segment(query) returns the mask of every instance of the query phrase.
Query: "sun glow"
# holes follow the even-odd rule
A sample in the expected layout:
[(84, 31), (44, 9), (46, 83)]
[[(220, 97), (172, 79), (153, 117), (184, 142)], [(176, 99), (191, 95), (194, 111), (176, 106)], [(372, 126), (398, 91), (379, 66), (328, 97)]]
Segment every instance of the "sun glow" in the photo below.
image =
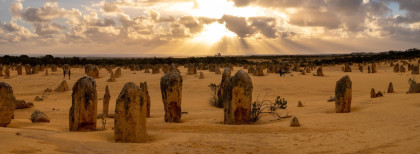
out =
[(216, 23), (212, 23), (214, 24), (205, 25), (204, 30), (200, 33), (195, 36), (193, 40), (197, 42), (200, 42), (208, 44), (213, 44), (217, 42), (223, 38), (224, 37), (235, 37), (236, 35), (236, 34), (226, 29), (224, 24)]

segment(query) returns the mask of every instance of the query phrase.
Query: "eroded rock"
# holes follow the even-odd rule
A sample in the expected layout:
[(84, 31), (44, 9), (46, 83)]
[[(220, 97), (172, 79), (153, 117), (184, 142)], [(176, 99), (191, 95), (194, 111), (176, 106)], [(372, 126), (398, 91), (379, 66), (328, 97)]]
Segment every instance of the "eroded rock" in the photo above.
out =
[(223, 96), (224, 106), (224, 124), (248, 124), (250, 123), (252, 95), (253, 85), (251, 79), (247, 73), (239, 69), (236, 74), (227, 81), (226, 86), (227, 86)]
[(346, 75), (336, 82), (335, 94), (336, 98), (335, 103), (335, 107), (336, 113), (346, 113), (350, 112), (351, 108), (352, 94), (352, 83), (348, 75)]
[(12, 117), (14, 116), (15, 104), (15, 96), (14, 96), (12, 87), (8, 84), (4, 82), (0, 82), (0, 127), (7, 127), (7, 126), (11, 121)]
[(164, 75), (161, 79), (160, 85), (161, 89), (162, 98), (164, 106), (165, 114), (165, 122), (181, 122), (181, 113), (182, 91), (182, 76), (175, 69), (177, 68), (171, 68), (171, 71)]
[(35, 110), (31, 115), (30, 121), (31, 119), (32, 123), (49, 123), (50, 121), (50, 120), (46, 114), (38, 110)]
[(70, 131), (95, 131), (96, 129), (97, 110), (97, 106), (98, 98), (96, 88), (96, 81), (92, 77), (88, 76), (84, 76), (77, 81), (73, 86), (72, 101), (72, 105), (70, 109), (69, 116), (69, 125)]
[(60, 84), (55, 90), (55, 91), (62, 92), (69, 91), (70, 90), (67, 84), (66, 80), (63, 80)]
[(147, 113), (146, 101), (145, 103), (144, 95), (140, 87), (131, 82), (125, 84), (121, 92), (116, 101), (115, 113), (114, 136), (116, 142), (126, 142), (143, 143), (147, 142), (147, 131), (146, 127)]

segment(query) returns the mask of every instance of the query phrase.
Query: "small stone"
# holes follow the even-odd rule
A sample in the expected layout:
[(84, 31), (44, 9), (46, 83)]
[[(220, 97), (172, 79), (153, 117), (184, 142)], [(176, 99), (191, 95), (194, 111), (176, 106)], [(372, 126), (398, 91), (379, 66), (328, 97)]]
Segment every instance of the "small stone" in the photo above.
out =
[(293, 117), (290, 124), (290, 127), (300, 127), (301, 126), (297, 118), (298, 117)]
[(30, 102), (27, 103), (23, 100), (16, 100), (15, 103), (15, 109), (21, 109), (30, 108), (34, 107), (34, 104)]
[(390, 82), (388, 88), (387, 92), (390, 93), (394, 93), (393, 85), (392, 82)]
[(328, 102), (335, 102), (336, 98), (335, 96), (331, 96), (327, 101)]
[(107, 81), (108, 82), (116, 82), (116, 80), (113, 72), (111, 72), (110, 77)]
[(63, 80), (59, 86), (55, 89), (55, 91), (62, 92), (69, 91), (70, 90), (67, 84), (66, 80)]
[(303, 105), (301, 101), (299, 100), (297, 108), (298, 107), (303, 107)]
[(205, 73), (201, 72), (200, 73), (199, 79), (204, 79), (204, 74)]
[(43, 101), (43, 99), (41, 98), (42, 97), (36, 96), (34, 100), (37, 101)]
[(45, 92), (52, 92), (52, 89), (50, 88), (48, 88), (43, 91)]
[(318, 66), (317, 72), (317, 76), (324, 76), (322, 66), (320, 66), (319, 68)]
[(383, 97), (383, 93), (381, 91), (378, 91), (377, 95), (376, 93), (376, 97)]
[(420, 82), (418, 85), (413, 79), (410, 84), (409, 91), (408, 89), (407, 93), (420, 93)]
[(121, 77), (121, 68), (117, 68), (117, 70), (115, 72), (115, 78), (117, 78)]
[(371, 91), (371, 98), (375, 98), (376, 96), (376, 94), (374, 88), (372, 88)]
[(50, 121), (50, 120), (46, 114), (38, 110), (35, 110), (32, 114), (30, 120), (31, 118), (32, 123), (49, 123)]

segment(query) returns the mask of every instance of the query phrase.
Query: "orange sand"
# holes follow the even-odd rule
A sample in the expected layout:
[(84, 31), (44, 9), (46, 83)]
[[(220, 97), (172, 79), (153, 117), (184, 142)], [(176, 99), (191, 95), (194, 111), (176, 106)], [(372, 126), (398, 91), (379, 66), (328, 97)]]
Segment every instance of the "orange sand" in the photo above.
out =
[[(411, 75), (411, 71), (404, 73), (393, 73), (389, 64), (377, 66), (378, 74), (367, 74), (367, 65), (364, 73), (360, 73), (356, 65), (352, 66), (353, 72), (345, 73), (341, 71), (341, 66), (329, 67), (324, 67), (325, 77), (316, 77), (311, 75), (314, 71), (307, 75), (301, 75), (297, 72), (293, 72), (293, 76), (281, 77), (277, 74), (271, 74), (261, 77), (251, 76), (254, 88), (253, 93), (253, 101), (259, 96), (274, 100), (278, 96), (285, 97), (288, 102), (288, 115), (297, 116), (302, 126), (297, 128), (289, 127), (291, 118), (271, 122), (268, 116), (253, 125), (223, 125), (223, 109), (214, 107), (209, 104), (210, 92), (209, 83), (220, 83), (221, 76), (207, 70), (197, 70), (204, 72), (205, 79), (199, 79), (198, 75), (186, 75), (187, 69), (179, 67), (183, 77), (183, 91), (182, 110), (189, 113), (182, 116), (183, 123), (165, 123), (159, 83), (163, 73), (158, 74), (144, 73), (144, 71), (131, 71), (123, 69), (121, 78), (116, 78), (117, 82), (106, 82), (110, 75), (105, 69), (100, 69), (100, 78), (96, 80), (99, 99), (98, 104), (98, 113), (102, 113), (102, 98), (107, 84), (111, 92), (110, 113), (114, 111), (115, 101), (124, 84), (131, 81), (137, 84), (147, 80), (151, 102), (151, 118), (147, 118), (147, 126), (149, 137), (148, 143), (114, 143), (113, 119), (107, 118), (106, 131), (86, 132), (69, 132), (68, 119), (72, 91), (62, 93), (54, 92), (50, 93), (47, 99), (41, 102), (34, 102), (35, 108), (15, 110), (15, 118), (7, 128), (0, 128), (0, 153), (155, 153), (317, 153), (420, 153), (420, 94), (405, 94), (409, 87), (408, 79), (414, 77), (420, 80), (419, 75)], [(41, 96), (44, 89), (49, 88), (55, 89), (62, 81), (62, 72), (59, 68), (58, 72), (49, 72), (50, 76), (45, 76), (43, 71), (35, 75), (24, 75), (18, 76), (16, 71), (11, 71), (11, 79), (0, 78), (12, 86), (17, 99), (31, 101), (37, 96)], [(334, 102), (326, 102), (334, 94), (335, 82), (348, 73), (353, 83), (352, 113), (335, 113)], [(49, 116), (51, 123), (38, 123), (34, 124), (29, 120), (31, 113), (35, 110), (40, 110)], [(389, 82), (393, 82), (395, 93), (391, 94), (385, 93), (383, 98), (370, 98), (370, 89), (386, 91)], [(72, 68), (72, 79), (67, 81), (71, 89), (75, 81), (84, 75), (84, 69), (78, 68)], [(297, 104), (300, 99), (305, 106), (298, 109)], [(101, 122), (99, 118), (97, 128), (101, 128)], [(15, 134), (20, 131), (21, 137)], [(235, 67), (234, 72), (241, 68)]]

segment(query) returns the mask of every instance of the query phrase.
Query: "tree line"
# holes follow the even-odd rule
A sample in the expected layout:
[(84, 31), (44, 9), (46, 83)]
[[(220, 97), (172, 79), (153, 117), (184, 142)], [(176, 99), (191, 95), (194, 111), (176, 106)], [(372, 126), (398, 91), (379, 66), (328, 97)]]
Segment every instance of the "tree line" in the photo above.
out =
[(182, 64), (196, 63), (211, 64), (222, 64), (226, 63), (235, 64), (251, 64), (260, 63), (252, 61), (252, 59), (262, 59), (267, 60), (271, 63), (293, 62), (296, 63), (312, 63), (317, 65), (326, 64), (355, 63), (369, 62), (402, 59), (412, 59), (420, 57), (420, 50), (415, 48), (402, 51), (390, 51), (378, 53), (358, 53), (346, 54), (324, 55), (263, 55), (241, 56), (218, 56), (196, 57), (176, 58), (170, 57), (160, 58), (156, 57), (150, 58), (92, 58), (70, 57), (55, 57), (51, 55), (47, 55), (38, 57), (30, 57), (26, 55), (15, 56), (5, 55), (0, 58), (0, 63), (9, 65), (14, 64), (46, 65), (49, 64), (64, 65), (62, 64), (79, 65), (93, 64), (96, 65), (115, 65), (120, 66), (134, 64), (169, 64), (173, 63)]

